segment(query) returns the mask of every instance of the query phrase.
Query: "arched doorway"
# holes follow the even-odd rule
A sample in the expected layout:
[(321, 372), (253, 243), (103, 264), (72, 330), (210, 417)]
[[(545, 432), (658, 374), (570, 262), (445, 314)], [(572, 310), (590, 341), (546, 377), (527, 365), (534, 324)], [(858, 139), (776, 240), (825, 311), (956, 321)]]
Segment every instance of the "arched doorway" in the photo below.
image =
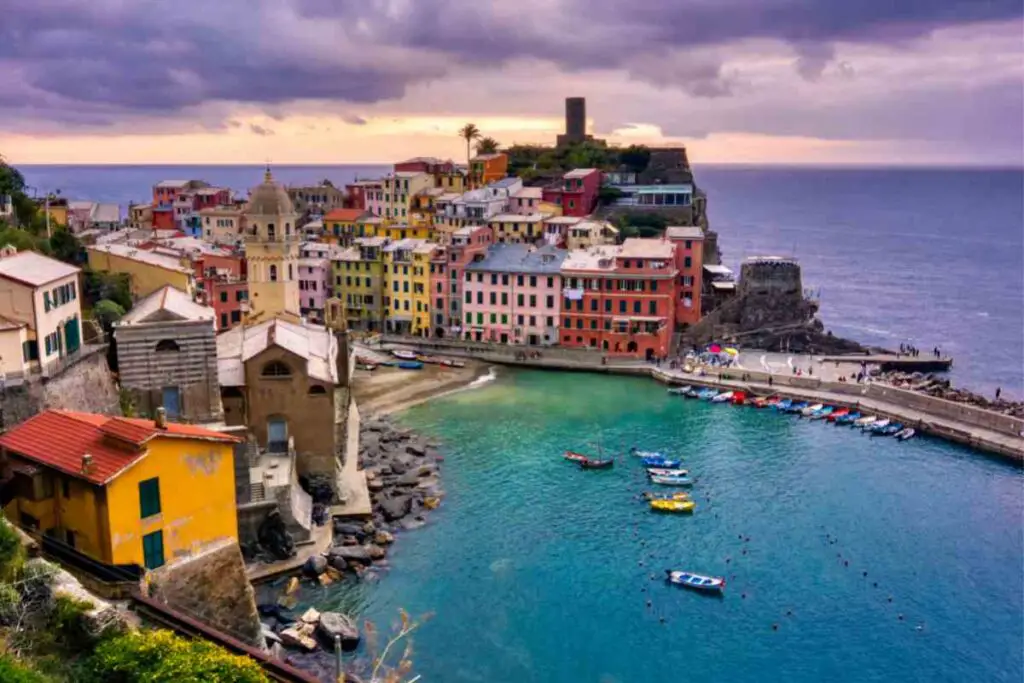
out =
[(654, 350), (651, 348), (647, 348), (645, 354), (645, 359), (648, 361), (652, 361), (654, 358)]
[(445, 337), (444, 336), (444, 331), (443, 327), (437, 327), (435, 330), (435, 337), (440, 339)]
[(629, 341), (627, 345), (627, 353), (636, 353), (638, 350), (638, 345), (636, 341)]

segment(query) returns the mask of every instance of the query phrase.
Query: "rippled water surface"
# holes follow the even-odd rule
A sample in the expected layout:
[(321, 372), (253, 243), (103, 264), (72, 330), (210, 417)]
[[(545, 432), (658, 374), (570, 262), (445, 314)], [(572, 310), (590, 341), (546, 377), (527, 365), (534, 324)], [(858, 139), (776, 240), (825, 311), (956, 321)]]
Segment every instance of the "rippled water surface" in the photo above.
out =
[[(416, 668), (428, 681), (555, 682), (938, 681), (1020, 681), (1022, 677), (1022, 471), (968, 450), (928, 438), (902, 443), (756, 409), (713, 405), (669, 397), (651, 380), (534, 372), (503, 373), (497, 382), (415, 408), (402, 416), (404, 423), (443, 440), (447, 457), (443, 477), (448, 496), (427, 527), (401, 536), (391, 557), (393, 568), (379, 585), (328, 589), (314, 597), (321, 607), (342, 604), (385, 624), (399, 608), (435, 615), (416, 635)], [(639, 464), (623, 455), (612, 471), (581, 472), (559, 457), (565, 448), (620, 454), (632, 444), (682, 455), (698, 482), (692, 492), (699, 505), (693, 517), (656, 516), (634, 497), (648, 487)], [(664, 585), (660, 577), (668, 566), (727, 576), (727, 595), (717, 600)]]

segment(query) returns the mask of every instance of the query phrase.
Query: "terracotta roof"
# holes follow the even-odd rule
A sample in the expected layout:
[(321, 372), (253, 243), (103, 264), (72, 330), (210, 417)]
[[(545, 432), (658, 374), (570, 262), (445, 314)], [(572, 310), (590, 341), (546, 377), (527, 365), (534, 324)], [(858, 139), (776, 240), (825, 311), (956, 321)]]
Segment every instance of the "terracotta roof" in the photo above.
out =
[(332, 220), (341, 221), (354, 221), (361, 217), (365, 213), (365, 210), (359, 209), (338, 208), (330, 211), (323, 217), (323, 220), (328, 221)]
[[(116, 417), (60, 410), (49, 410), (34, 416), (0, 436), (0, 445), (15, 456), (41, 464), (95, 484), (106, 484), (148, 453), (142, 446), (155, 437), (193, 439), (233, 443), (239, 441), (236, 437), (197, 426), (169, 422), (166, 429), (158, 429), (152, 420)], [(82, 457), (87, 454), (92, 456), (92, 467), (85, 473), (82, 469)]]

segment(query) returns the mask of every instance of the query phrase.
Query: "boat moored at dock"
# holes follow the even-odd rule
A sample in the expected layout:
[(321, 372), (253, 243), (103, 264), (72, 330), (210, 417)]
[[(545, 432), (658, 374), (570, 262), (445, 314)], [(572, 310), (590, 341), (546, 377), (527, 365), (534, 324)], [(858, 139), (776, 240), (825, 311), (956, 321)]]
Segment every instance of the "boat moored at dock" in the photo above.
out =
[(734, 392), (730, 391), (726, 391), (715, 395), (710, 399), (714, 403), (724, 403), (729, 401), (734, 397)]
[(863, 416), (852, 423), (854, 427), (864, 428), (874, 423), (878, 418), (875, 416)]

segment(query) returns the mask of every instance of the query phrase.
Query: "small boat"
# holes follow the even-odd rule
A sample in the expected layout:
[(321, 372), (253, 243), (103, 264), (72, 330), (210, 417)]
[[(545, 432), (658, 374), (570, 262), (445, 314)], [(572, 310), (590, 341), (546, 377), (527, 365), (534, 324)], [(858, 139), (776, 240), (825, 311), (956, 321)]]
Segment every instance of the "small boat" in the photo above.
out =
[(834, 409), (832, 406), (827, 406), (809, 416), (811, 420), (818, 420), (827, 418), (833, 413)]
[(878, 418), (874, 416), (864, 416), (851, 423), (856, 427), (864, 428), (870, 425), (875, 422)]
[(683, 396), (693, 388), (688, 385), (686, 386), (669, 388), (666, 392), (670, 395)]
[(643, 458), (666, 458), (668, 457), (665, 453), (653, 451), (640, 450), (634, 447), (630, 448), (630, 453), (635, 456)]
[(801, 401), (792, 403), (783, 411), (789, 414), (794, 414), (799, 413), (810, 405), (806, 402)]
[(576, 452), (567, 450), (563, 455), (564, 459), (575, 462), (580, 462), (590, 459), (586, 455)]
[(683, 476), (652, 475), (651, 478), (652, 483), (670, 486), (690, 486), (694, 483), (691, 478)]
[(695, 507), (695, 502), (688, 500), (672, 500), (656, 499), (648, 502), (651, 509), (658, 512), (681, 513), (692, 513)]
[(722, 593), (726, 584), (725, 578), (721, 577), (712, 577), (681, 571), (666, 570), (667, 580), (671, 583), (695, 590), (712, 593)]
[(417, 361), (418, 355), (413, 351), (396, 349), (391, 351), (391, 355), (400, 360)]
[(692, 388), (684, 394), (684, 398), (695, 399), (700, 398), (700, 392), (696, 389)]
[(651, 501), (652, 500), (670, 500), (683, 501), (691, 499), (689, 493), (685, 492), (677, 492), (669, 494), (659, 494), (651, 492), (645, 492), (643, 495), (645, 500)]
[(714, 403), (722, 403), (730, 401), (734, 397), (734, 392), (730, 391), (726, 391), (718, 394), (712, 397), (711, 400)]
[(899, 423), (891, 423), (879, 428), (873, 428), (871, 431), (872, 436), (893, 436), (904, 429), (903, 425)]
[(851, 425), (858, 420), (863, 416), (858, 412), (850, 412), (835, 419), (835, 425)]
[(465, 362), (460, 360), (447, 359), (443, 359), (439, 361), (439, 365), (443, 367), (458, 368), (465, 368)]
[(413, 360), (411, 361), (400, 361), (397, 365), (398, 368), (406, 370), (419, 370), (423, 368), (424, 364), (419, 361)]
[(646, 457), (641, 459), (642, 464), (647, 467), (653, 467), (667, 469), (680, 469), (682, 465), (682, 460), (674, 460), (662, 457)]
[(792, 399), (786, 398), (780, 400), (775, 403), (773, 407), (777, 410), (784, 412), (788, 410), (792, 406), (793, 402)]
[(356, 360), (355, 366), (357, 370), (372, 371), (377, 368), (377, 364), (363, 360)]
[(843, 416), (849, 414), (850, 410), (847, 408), (837, 408), (828, 415), (826, 419), (829, 422), (835, 422), (838, 418)]
[(897, 440), (904, 441), (913, 438), (916, 432), (913, 428), (905, 428), (894, 435)]
[(824, 408), (824, 404), (819, 403), (808, 406), (804, 408), (800, 411), (800, 417), (808, 417)]
[(877, 420), (864, 428), (864, 432), (865, 431), (872, 433), (880, 432), (892, 422), (888, 419), (883, 419), (881, 420)]
[(577, 461), (581, 469), (611, 469), (614, 465), (614, 459), (598, 459), (586, 458), (585, 460)]
[(742, 391), (734, 391), (730, 401), (734, 405), (742, 405), (747, 404), (748, 400), (746, 392)]
[(700, 391), (697, 397), (702, 400), (711, 400), (719, 394), (718, 390), (714, 389), (707, 388)]
[(688, 471), (684, 469), (665, 468), (653, 467), (648, 467), (646, 470), (647, 474), (653, 476), (688, 476)]

